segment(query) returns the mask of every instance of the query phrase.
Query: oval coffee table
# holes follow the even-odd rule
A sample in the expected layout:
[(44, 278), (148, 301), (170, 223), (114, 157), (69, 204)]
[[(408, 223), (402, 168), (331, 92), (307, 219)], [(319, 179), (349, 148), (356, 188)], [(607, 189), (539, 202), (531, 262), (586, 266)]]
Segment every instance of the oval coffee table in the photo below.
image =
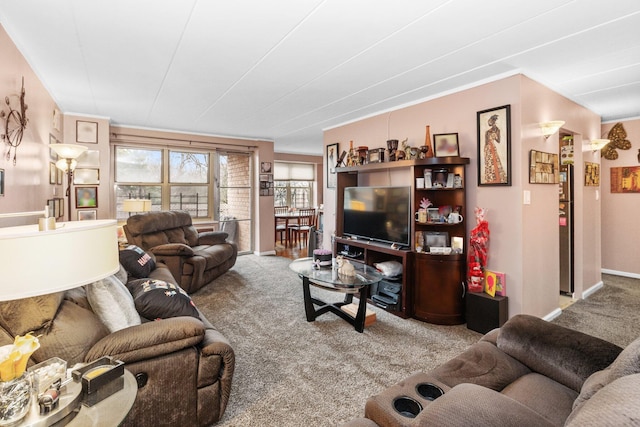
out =
[[(377, 283), (382, 279), (382, 275), (370, 266), (358, 263), (353, 263), (356, 270), (356, 276), (346, 276), (338, 274), (337, 267), (316, 269), (312, 258), (302, 258), (294, 261), (289, 265), (290, 269), (297, 273), (302, 279), (305, 310), (307, 321), (312, 322), (319, 316), (327, 312), (332, 312), (353, 325), (356, 331), (363, 332), (365, 323), (366, 307), (368, 287), (373, 284)], [(346, 294), (343, 302), (333, 303), (327, 303), (311, 296), (310, 285), (328, 290)], [(355, 317), (343, 311), (341, 307), (352, 303), (353, 297), (357, 293), (359, 300), (358, 310)], [(317, 310), (314, 305), (318, 306)]]

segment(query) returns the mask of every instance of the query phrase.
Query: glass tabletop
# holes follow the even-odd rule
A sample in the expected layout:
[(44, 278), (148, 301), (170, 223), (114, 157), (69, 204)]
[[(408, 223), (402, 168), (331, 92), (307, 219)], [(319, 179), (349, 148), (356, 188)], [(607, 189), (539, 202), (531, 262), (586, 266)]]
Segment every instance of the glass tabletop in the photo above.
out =
[(338, 290), (343, 289), (356, 289), (376, 283), (382, 279), (382, 275), (373, 267), (359, 263), (352, 263), (356, 271), (356, 276), (346, 276), (338, 274), (337, 266), (330, 268), (322, 268), (318, 269), (314, 267), (313, 259), (311, 257), (294, 260), (288, 267), (298, 274), (309, 279), (313, 283)]

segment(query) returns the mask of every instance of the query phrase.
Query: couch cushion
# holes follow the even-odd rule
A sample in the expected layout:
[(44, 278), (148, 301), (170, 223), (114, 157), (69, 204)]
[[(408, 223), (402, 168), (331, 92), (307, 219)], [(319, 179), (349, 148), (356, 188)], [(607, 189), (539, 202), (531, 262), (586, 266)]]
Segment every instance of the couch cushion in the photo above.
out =
[(542, 374), (579, 392), (584, 382), (593, 372), (603, 369), (613, 362), (622, 349), (615, 345), (604, 340), (554, 324), (530, 315), (516, 315), (503, 325), (497, 340), (498, 348), (527, 366), (532, 370)]
[(581, 405), (582, 405), (601, 389), (610, 383), (621, 377), (632, 374), (640, 373), (640, 337), (626, 347), (609, 367), (601, 371), (598, 371), (591, 375), (585, 382), (578, 397), (575, 401), (573, 409), (578, 411)]
[(230, 244), (225, 243), (212, 246), (202, 245), (193, 247), (194, 254), (203, 257), (206, 263), (205, 270), (217, 267), (226, 261), (233, 254), (233, 250)]
[(636, 426), (640, 424), (640, 389), (640, 374), (632, 374), (619, 378), (602, 388), (580, 407), (572, 412), (565, 425), (569, 427), (612, 426)]
[(498, 349), (491, 342), (481, 341), (472, 345), (469, 349), (430, 372), (436, 378), (451, 387), (463, 383), (473, 383), (499, 391), (518, 378), (530, 372), (527, 367)]
[(136, 309), (140, 315), (147, 319), (151, 320), (182, 316), (188, 316), (199, 318), (199, 313), (190, 297), (177, 285), (160, 280), (148, 279), (139, 279), (130, 281), (126, 285), (133, 297)]
[(577, 392), (538, 373), (530, 373), (519, 378), (502, 390), (502, 394), (506, 395), (528, 407), (550, 422), (555, 425), (563, 425), (565, 421), (571, 412), (573, 403), (578, 394)]
[(133, 298), (123, 283), (114, 275), (93, 283), (86, 286), (87, 297), (92, 309), (106, 327), (112, 332), (132, 326), (141, 324), (141, 320), (135, 306)]
[(57, 293), (28, 298), (0, 303), (0, 325), (12, 335), (23, 335), (31, 331), (37, 332), (50, 327), (53, 320), (63, 300), (64, 292), (57, 292)]
[(155, 262), (151, 255), (147, 253), (140, 247), (134, 245), (130, 245), (119, 252), (119, 257), (120, 263), (130, 275), (136, 278), (144, 278), (148, 277), (152, 270), (155, 269)]

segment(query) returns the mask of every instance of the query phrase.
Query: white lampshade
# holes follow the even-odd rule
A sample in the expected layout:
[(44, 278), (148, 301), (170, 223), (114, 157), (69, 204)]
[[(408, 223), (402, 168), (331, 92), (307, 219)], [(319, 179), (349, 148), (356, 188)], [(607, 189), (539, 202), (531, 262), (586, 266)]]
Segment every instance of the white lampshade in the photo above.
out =
[(151, 210), (151, 200), (147, 199), (127, 199), (123, 201), (123, 206), (122, 210), (125, 212), (147, 212)]
[(76, 159), (85, 152), (88, 148), (85, 146), (77, 144), (50, 144), (49, 147), (54, 150), (59, 157), (63, 159)]
[(84, 285), (101, 279), (116, 273), (119, 268), (119, 258), (117, 238), (117, 222), (113, 220), (95, 220), (58, 223), (56, 230), (38, 231), (38, 225), (0, 228), (0, 254), (2, 254), (2, 268), (0, 268), (0, 301), (14, 300), (63, 291)]
[[(69, 166), (69, 162), (65, 159), (59, 159), (55, 164), (56, 167), (61, 170), (65, 172), (67, 172), (67, 170)], [(75, 159), (71, 159), (70, 166), (72, 171), (75, 170), (76, 166), (77, 166), (77, 162)]]
[(608, 139), (594, 139), (588, 142), (588, 148), (595, 152), (596, 151), (600, 150), (611, 141)]

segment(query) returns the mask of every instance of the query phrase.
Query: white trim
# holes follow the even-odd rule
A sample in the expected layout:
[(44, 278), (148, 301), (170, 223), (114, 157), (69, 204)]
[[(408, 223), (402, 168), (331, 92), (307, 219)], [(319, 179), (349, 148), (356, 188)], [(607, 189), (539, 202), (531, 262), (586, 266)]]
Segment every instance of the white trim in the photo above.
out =
[(557, 308), (542, 318), (543, 320), (547, 321), (551, 321), (558, 317), (561, 313), (562, 315), (562, 310), (559, 308)]
[(254, 251), (253, 254), (259, 256), (274, 256), (276, 255), (276, 251), (275, 250), (271, 250), (269, 251), (262, 252)]
[(601, 272), (605, 274), (609, 274), (619, 276), (640, 279), (640, 274), (636, 273), (626, 272), (614, 270), (606, 269), (601, 269)]
[(584, 291), (583, 290), (582, 297), (584, 299), (586, 299), (594, 293), (603, 288), (604, 285), (602, 281), (600, 281), (591, 287)]

